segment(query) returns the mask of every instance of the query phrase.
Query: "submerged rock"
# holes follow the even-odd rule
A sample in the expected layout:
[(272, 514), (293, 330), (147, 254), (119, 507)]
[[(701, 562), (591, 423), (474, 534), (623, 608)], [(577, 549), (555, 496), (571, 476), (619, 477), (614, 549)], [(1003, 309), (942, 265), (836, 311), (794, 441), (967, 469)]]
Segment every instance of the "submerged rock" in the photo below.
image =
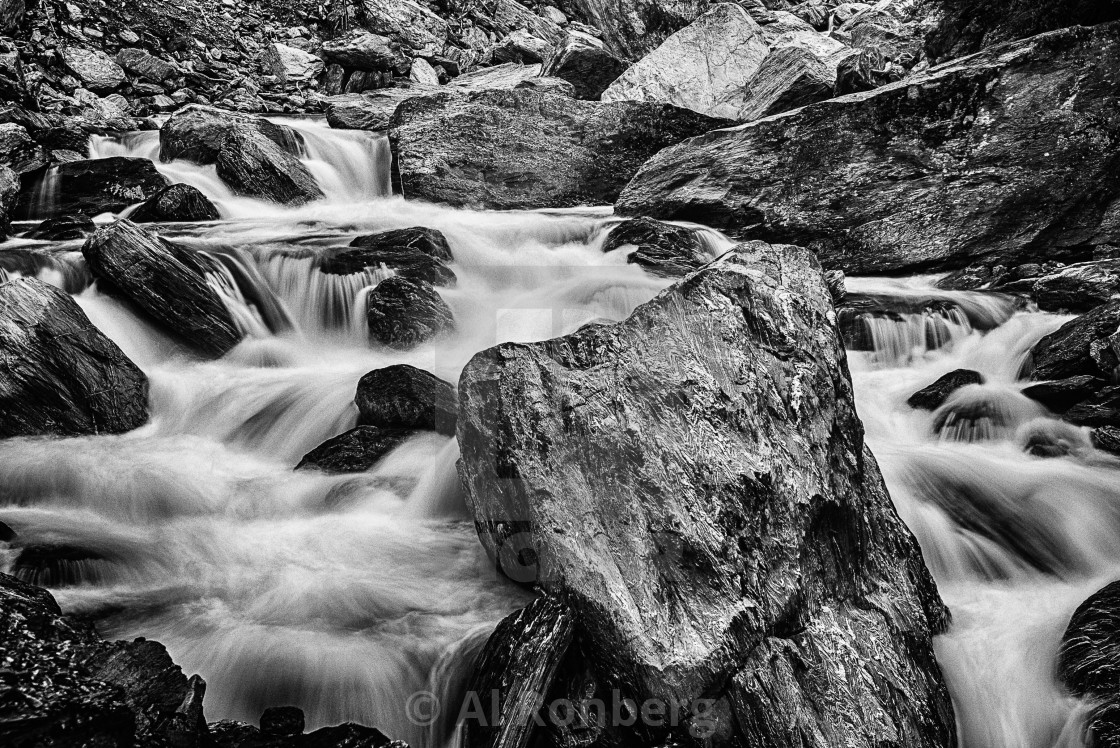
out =
[(628, 65), (608, 51), (598, 39), (576, 32), (569, 35), (545, 63), (540, 75), (565, 80), (572, 84), (576, 98), (586, 100), (599, 100), (608, 87), (627, 69)]
[(215, 206), (201, 191), (191, 185), (179, 183), (165, 188), (151, 197), (128, 216), (133, 223), (156, 222), (180, 222), (211, 221), (220, 219), (220, 214)]
[[(1120, 79), (1110, 73), (1120, 65), (1120, 23), (1092, 28), (1074, 28), (997, 48), (925, 72), (868, 93), (850, 95), (734, 128), (718, 130), (663, 150), (645, 164), (623, 192), (615, 208), (621, 214), (702, 222), (740, 237), (800, 243), (816, 251), (825, 265), (849, 272), (879, 272), (960, 267), (982, 260), (1016, 266), (1031, 259), (1081, 255), (1102, 244), (1113, 243), (1120, 230), (1120, 212), (1108, 208), (1120, 197), (1120, 155), (1105, 145), (1120, 137), (1120, 120), (1113, 116), (1120, 103)], [(1053, 184), (1063, 184), (1060, 196), (1053, 195)]]
[(602, 252), (608, 252), (628, 246), (634, 247), (627, 257), (627, 262), (638, 265), (650, 272), (661, 277), (682, 277), (698, 269), (712, 259), (703, 241), (695, 230), (645, 218), (627, 220), (612, 228), (602, 246)]
[(460, 471), (481, 541), (506, 575), (562, 597), (575, 611), (581, 661), (596, 677), (640, 703), (649, 697), (684, 707), (681, 721), (658, 728), (611, 726), (602, 744), (662, 745), (701, 734), (721, 745), (872, 745), (945, 746), (955, 742), (951, 702), (934, 657), (931, 638), (945, 627), (946, 613), (915, 541), (893, 508), (873, 457), (865, 446), (827, 290), (812, 255), (801, 248), (754, 243), (737, 248), (669, 289), (616, 325), (591, 325), (563, 338), (531, 344), (507, 343), (481, 352), (465, 367), (460, 382)]
[(96, 328), (67, 293), (35, 279), (22, 278), (0, 284), (0, 438), (41, 435), (69, 435), (128, 432), (147, 422), (148, 380), (114, 343)]
[(454, 329), (454, 319), (450, 309), (430, 282), (402, 276), (393, 276), (381, 281), (367, 296), (367, 315), (370, 337), (381, 344), (393, 348), (407, 350)]
[(455, 388), (450, 384), (425, 371), (409, 365), (399, 364), (372, 371), (363, 376), (358, 385), (355, 402), (359, 410), (358, 426), (374, 426), (390, 429), (411, 429), (435, 431), (449, 436), (455, 433), (458, 403)]
[(215, 162), (218, 175), (235, 193), (260, 198), (287, 205), (301, 205), (324, 197), (314, 177), (304, 164), (265, 135), (257, 130), (235, 126), (223, 137)]
[(204, 165), (216, 163), (223, 140), (233, 128), (248, 129), (262, 134), (287, 153), (297, 157), (303, 153), (303, 137), (291, 128), (270, 122), (262, 117), (193, 104), (176, 111), (160, 129), (160, 160), (164, 162), (181, 159)]
[(1078, 607), (1071, 618), (1063, 636), (1058, 658), (1058, 678), (1074, 696), (1088, 700), (1093, 706), (1086, 724), (1094, 746), (1114, 746), (1120, 744), (1120, 582), (1112, 582), (1093, 594)]
[(207, 282), (207, 274), (214, 271), (213, 267), (191, 250), (164, 240), (154, 233), (123, 219), (99, 229), (81, 248), (87, 263), (103, 290), (120, 295), (134, 304), (148, 317), (200, 353), (219, 358), (240, 342), (242, 334), (222, 300)]
[(19, 215), (30, 218), (48, 218), (81, 213), (92, 217), (107, 212), (118, 213), (134, 204), (143, 202), (169, 185), (170, 181), (157, 170), (152, 162), (145, 158), (112, 157), (108, 158), (81, 160), (60, 164), (52, 168), (43, 179), (53, 182), (54, 199), (48, 202), (36, 202), (34, 191), (26, 191), (20, 194)]
[(948, 373), (939, 378), (935, 382), (916, 392), (908, 398), (907, 403), (911, 408), (934, 411), (943, 405), (950, 395), (958, 389), (968, 385), (984, 383), (984, 377), (978, 372), (966, 369), (959, 369)]
[(416, 430), (370, 426), (359, 426), (340, 435), (327, 440), (303, 457), (295, 469), (317, 469), (330, 473), (346, 473), (363, 472), (369, 469), (387, 454), (416, 433)]
[(442, 92), (404, 101), (393, 116), (390, 136), (405, 197), (454, 205), (504, 209), (557, 207), (611, 203), (627, 180), (645, 160), (664, 147), (689, 136), (727, 123), (670, 106), (633, 102), (605, 104), (579, 101), (522, 90), (465, 93)]

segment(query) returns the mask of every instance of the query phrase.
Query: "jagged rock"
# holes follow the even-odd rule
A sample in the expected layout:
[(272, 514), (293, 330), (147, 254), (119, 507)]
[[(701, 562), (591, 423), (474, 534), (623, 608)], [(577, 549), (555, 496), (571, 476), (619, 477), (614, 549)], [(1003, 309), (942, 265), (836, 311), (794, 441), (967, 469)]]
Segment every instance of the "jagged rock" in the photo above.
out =
[(552, 54), (553, 44), (540, 38), (534, 36), (521, 28), (512, 32), (501, 41), (492, 51), (492, 58), (499, 63), (515, 63), (526, 64), (543, 63)]
[[(831, 97), (836, 79), (836, 60), (830, 58), (843, 49), (843, 45), (821, 36), (800, 22), (764, 27), (755, 22), (743, 8), (727, 3), (718, 3), (692, 24), (669, 37), (661, 46), (621, 75), (602, 96), (605, 101), (641, 100), (668, 103), (715, 117), (725, 117), (740, 122)], [(805, 42), (805, 34), (815, 37), (812, 42)]]
[(217, 293), (207, 284), (206, 275), (215, 269), (193, 251), (161, 239), (158, 235), (123, 219), (101, 228), (85, 243), (82, 250), (91, 271), (104, 288), (129, 300), (148, 317), (201, 353), (214, 357), (222, 356), (240, 342), (242, 335)]
[(456, 279), (455, 273), (445, 264), (453, 260), (450, 248), (442, 233), (422, 226), (383, 232), (355, 238), (350, 245), (353, 249), (324, 257), (318, 267), (325, 273), (345, 275), (383, 266), (396, 272), (399, 276), (443, 286), (453, 284)]
[(34, 142), (22, 126), (14, 123), (2, 123), (0, 127), (0, 165), (6, 166), (19, 174), (25, 174), (43, 168), (48, 162), (48, 155), (45, 148)]
[(1042, 338), (1033, 348), (1026, 366), (1030, 379), (1037, 381), (1058, 380), (1084, 375), (1110, 380), (1120, 361), (1117, 352), (1117, 344), (1120, 340), (1120, 300), (1107, 303), (1065, 324), (1056, 331)]
[(634, 249), (627, 255), (627, 262), (639, 265), (651, 273), (663, 277), (682, 277), (698, 269), (712, 259), (705, 244), (694, 230), (645, 218), (639, 218), (626, 221), (611, 229), (602, 246), (603, 253), (630, 246)]
[(1063, 420), (1076, 425), (1097, 427), (1108, 426), (1120, 426), (1120, 386), (1104, 386), (1085, 399), (1069, 408), (1063, 415)]
[(962, 387), (975, 384), (984, 384), (984, 377), (978, 372), (966, 369), (958, 369), (942, 376), (926, 387), (916, 392), (908, 398), (907, 403), (911, 408), (933, 411), (942, 406), (951, 394)]
[(287, 737), (300, 735), (304, 732), (305, 720), (303, 712), (299, 708), (288, 706), (283, 707), (271, 707), (265, 710), (259, 720), (259, 726), (261, 734), (267, 737)]
[(458, 402), (454, 386), (425, 371), (409, 365), (399, 364), (371, 371), (362, 377), (358, 384), (355, 401), (359, 411), (358, 426), (377, 426), (386, 429), (410, 429), (434, 431), (447, 435), (455, 434)]
[(522, 748), (529, 745), (537, 712), (543, 706), (553, 680), (572, 641), (575, 628), (572, 613), (562, 601), (543, 596), (502, 620), (494, 630), (479, 655), (466, 693), (478, 703), (467, 701), (462, 712), (485, 718), (464, 720), (463, 745), (470, 748), (497, 747)]
[(882, 0), (872, 5), (861, 9), (844, 19), (831, 35), (852, 47), (872, 53), (899, 71), (899, 77), (914, 66), (921, 60), (926, 31), (924, 26), (927, 10), (921, 3), (914, 0)]
[(607, 50), (600, 40), (574, 31), (554, 50), (541, 71), (542, 75), (566, 80), (574, 86), (576, 99), (599, 101), (603, 94), (627, 69), (627, 64)]
[(447, 91), (402, 102), (391, 120), (390, 136), (405, 197), (454, 205), (507, 209), (555, 207), (611, 203), (625, 182), (645, 160), (665, 146), (697, 133), (726, 123), (669, 106), (632, 102), (605, 104), (578, 101), (521, 90), (460, 93)]
[(515, 63), (507, 63), (484, 68), (458, 76), (449, 85), (452, 89), (477, 91), (498, 90), (506, 90), (513, 89), (525, 81), (534, 79), (541, 74), (543, 68), (539, 65), (523, 65)]
[(24, 0), (0, 0), (0, 32), (5, 34), (15, 32), (18, 28), (20, 22), (26, 9), (26, 5)]
[(383, 457), (417, 432), (415, 430), (372, 426), (359, 426), (340, 435), (325, 441), (303, 457), (295, 469), (316, 469), (331, 473), (353, 473), (367, 471)]
[(401, 52), (393, 47), (391, 40), (384, 36), (367, 32), (357, 31), (336, 39), (323, 42), (322, 52), (324, 59), (329, 63), (335, 63), (347, 68), (374, 71), (381, 71), (399, 68), (403, 61)]
[[(959, 267), (981, 260), (1013, 265), (1039, 258), (1056, 259), (1114, 241), (1120, 230), (1120, 212), (1111, 207), (1120, 195), (1119, 153), (1103, 144), (1120, 136), (1120, 120), (1112, 116), (1120, 104), (1120, 79), (1106, 72), (1120, 66), (1120, 23), (1088, 29), (1074, 28), (995, 49), (863, 94), (850, 95), (735, 128), (715, 131), (660, 152), (630, 182), (615, 207), (620, 214), (702, 222), (740, 237), (797, 242), (816, 250), (824, 264), (850, 272), (879, 272)], [(1061, 183), (1064, 189), (1056, 200), (1049, 186)], [(1070, 100), (1071, 85), (1082, 93)]]
[(367, 296), (367, 319), (371, 338), (385, 346), (406, 350), (428, 341), (454, 328), (454, 320), (451, 310), (431, 284), (424, 280), (399, 276), (392, 276), (380, 282)]
[(952, 706), (933, 654), (931, 637), (943, 629), (947, 616), (915, 540), (897, 516), (871, 453), (866, 450), (827, 290), (811, 254), (800, 248), (753, 243), (730, 252), (612, 325), (593, 325), (554, 341), (502, 344), (477, 354), (460, 376), (460, 472), (482, 543), (506, 574), (556, 594), (577, 610), (576, 635), (584, 662), (597, 678), (635, 699), (692, 705), (681, 724), (652, 734), (616, 725), (604, 744), (669, 744), (695, 726), (719, 734), (719, 744), (834, 746), (896, 742), (910, 746), (944, 746), (954, 743)]
[(119, 51), (116, 57), (116, 62), (125, 70), (145, 80), (155, 84), (161, 84), (173, 80), (181, 75), (180, 70), (173, 64), (136, 48), (126, 48)]
[(1106, 384), (1104, 380), (1091, 375), (1080, 375), (1061, 380), (1041, 382), (1024, 388), (1022, 394), (1042, 404), (1050, 410), (1056, 413), (1064, 413), (1077, 404), (1091, 396)]
[(408, 88), (391, 88), (358, 94), (345, 94), (329, 97), (324, 100), (324, 108), (327, 121), (331, 127), (345, 129), (386, 130), (389, 126), (389, 121), (399, 104), (405, 100), (426, 93), (426, 91)]
[(0, 438), (51, 434), (66, 435), (127, 432), (144, 424), (147, 419), (148, 382), (145, 376), (112, 341), (102, 334), (67, 293), (35, 279), (22, 278), (0, 284)]
[(427, 61), (422, 58), (414, 58), (411, 64), (409, 75), (410, 80), (416, 85), (426, 87), (435, 87), (439, 85), (439, 78), (438, 74), (432, 66)]
[(936, 0), (932, 5), (937, 11), (937, 26), (927, 35), (925, 52), (934, 60), (944, 60), (963, 56), (997, 44), (1075, 25), (1091, 25), (1120, 19), (1120, 3), (1116, 0), (1052, 0), (1040, 3), (1029, 0), (991, 0), (984, 2), (973, 0)]
[(341, 95), (346, 76), (346, 71), (342, 66), (336, 63), (331, 63), (326, 66), (323, 87), (323, 91), (328, 97)]
[(1071, 618), (1063, 636), (1058, 658), (1058, 678), (1073, 696), (1085, 699), (1090, 706), (1090, 713), (1086, 721), (1091, 745), (1106, 748), (1120, 744), (1120, 642), (1120, 582), (1112, 582), (1093, 594), (1078, 607)]
[(132, 212), (128, 217), (133, 223), (156, 222), (186, 222), (219, 220), (220, 213), (210, 200), (196, 188), (190, 185), (181, 183), (169, 186), (154, 195)]
[(0, 240), (5, 238), (9, 230), (11, 213), (15, 207), (20, 188), (19, 176), (7, 166), (0, 164)]
[(223, 138), (215, 162), (218, 176), (236, 193), (261, 198), (288, 205), (299, 205), (323, 198), (323, 194), (315, 179), (306, 166), (259, 130), (235, 125)]
[(62, 61), (86, 88), (99, 93), (111, 91), (122, 85), (127, 80), (123, 69), (106, 54), (98, 50), (75, 47), (63, 47), (58, 51)]
[[(0, 100), (18, 105), (32, 103), (23, 66), (18, 49), (13, 46), (0, 43)], [(1, 5), (4, 0), (0, 0)]]
[(628, 60), (639, 60), (656, 48), (671, 34), (693, 22), (709, 7), (707, 2), (695, 0), (572, 0), (566, 6), (578, 17), (600, 31), (607, 48), (621, 58)]
[(81, 213), (92, 216), (107, 212), (117, 213), (134, 204), (142, 202), (170, 184), (169, 180), (159, 172), (151, 161), (145, 158), (111, 157), (70, 162), (58, 165), (50, 176), (56, 186), (55, 199), (47, 205), (36, 204), (33, 190), (20, 193), (18, 213), (28, 218), (47, 218)]
[(303, 50), (278, 43), (273, 43), (266, 46), (261, 56), (262, 65), (273, 74), (282, 85), (293, 84), (310, 84), (317, 80), (324, 70), (324, 61), (317, 56)]
[(365, 16), (364, 26), (375, 33), (386, 36), (396, 43), (405, 44), (415, 49), (435, 48), (440, 50), (449, 38), (450, 30), (448, 23), (426, 7), (412, 0), (360, 0)]
[(576, 91), (574, 85), (564, 79), (546, 76), (542, 76), (523, 81), (518, 83), (514, 88), (528, 90), (541, 94), (561, 96), (576, 98)]
[(160, 160), (166, 162), (178, 159), (183, 159), (204, 165), (216, 163), (222, 142), (229, 132), (234, 128), (250, 129), (264, 135), (287, 153), (299, 157), (303, 150), (303, 139), (294, 129), (272, 123), (261, 117), (195, 104), (191, 104), (177, 111), (160, 129)]
[(1042, 276), (1033, 285), (1031, 296), (1042, 310), (1071, 313), (1084, 313), (1108, 301), (1120, 293), (1120, 260), (1104, 260), (1067, 266), (1056, 272)]
[(49, 241), (62, 241), (82, 239), (94, 232), (96, 227), (91, 217), (83, 214), (61, 216), (44, 221), (34, 229), (25, 234), (24, 238)]
[(837, 64), (834, 92), (836, 96), (868, 91), (900, 80), (904, 71), (899, 67), (893, 65), (874, 51), (861, 50), (854, 54), (845, 57)]
[(549, 19), (534, 12), (524, 5), (514, 0), (493, 0), (484, 6), (471, 6), (471, 14), (477, 25), (485, 26), (500, 37), (521, 30), (552, 45), (558, 44), (563, 40), (565, 33), (559, 26)]
[(1092, 430), (1090, 434), (1091, 442), (1095, 448), (1120, 457), (1120, 427), (1114, 426), (1104, 426)]

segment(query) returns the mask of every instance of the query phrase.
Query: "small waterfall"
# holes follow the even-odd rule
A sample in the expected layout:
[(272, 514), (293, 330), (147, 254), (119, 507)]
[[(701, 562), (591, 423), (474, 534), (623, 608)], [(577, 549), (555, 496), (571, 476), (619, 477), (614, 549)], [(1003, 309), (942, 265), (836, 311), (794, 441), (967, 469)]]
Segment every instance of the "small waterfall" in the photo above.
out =
[(34, 219), (54, 215), (58, 204), (59, 187), (61, 179), (59, 170), (57, 166), (50, 166), (41, 176), (33, 189), (30, 205), (31, 206), (28, 217)]
[(313, 252), (273, 254), (261, 259), (260, 273), (293, 313), (301, 330), (307, 333), (340, 331), (350, 334), (356, 339), (364, 340), (366, 335), (365, 318), (365, 295), (382, 280), (393, 273), (386, 270), (367, 269), (361, 272), (347, 275), (337, 275), (321, 272), (318, 268), (318, 260)]

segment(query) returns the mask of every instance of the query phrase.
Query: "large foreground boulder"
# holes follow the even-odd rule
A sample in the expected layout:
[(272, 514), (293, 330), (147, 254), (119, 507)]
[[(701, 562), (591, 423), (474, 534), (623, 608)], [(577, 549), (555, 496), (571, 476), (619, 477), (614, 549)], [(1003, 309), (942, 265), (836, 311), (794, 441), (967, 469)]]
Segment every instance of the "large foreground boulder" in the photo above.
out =
[(1112, 582), (1093, 594), (1078, 607), (1071, 618), (1064, 634), (1058, 660), (1058, 678), (1073, 695), (1087, 700), (1092, 707), (1086, 723), (1092, 744), (1098, 748), (1114, 748), (1120, 744), (1120, 582)]
[(242, 195), (264, 199), (287, 205), (300, 205), (320, 199), (324, 196), (314, 177), (305, 165), (263, 133), (253, 129), (237, 126), (230, 130), (221, 142), (215, 162), (218, 176), (235, 192)]
[(616, 205), (619, 213), (703, 222), (741, 237), (801, 243), (817, 251), (824, 265), (856, 273), (958, 267), (980, 258), (1014, 266), (1033, 259), (1091, 254), (1092, 247), (1120, 240), (1120, 153), (1110, 145), (1120, 136), (1120, 78), (1111, 74), (1120, 64), (1120, 24), (1088, 28), (1073, 28), (1000, 47), (867, 93), (850, 95), (731, 129), (718, 130), (663, 151), (648, 162), (627, 187)]
[(82, 250), (91, 271), (97, 279), (101, 290), (119, 295), (136, 305), (145, 315), (200, 353), (214, 357), (223, 355), (239, 343), (243, 335), (219, 296), (207, 282), (207, 275), (215, 268), (194, 251), (162, 239), (157, 235), (126, 220), (119, 220), (100, 229), (87, 240)]
[(147, 420), (148, 380), (117, 346), (94, 326), (67, 293), (35, 279), (22, 278), (0, 284), (0, 438), (39, 435), (69, 435), (125, 432), (142, 426)]
[(606, 104), (580, 101), (522, 90), (457, 93), (445, 92), (404, 101), (392, 118), (390, 135), (404, 196), (452, 205), (504, 209), (558, 207), (613, 202), (628, 179), (644, 161), (665, 146), (727, 123), (670, 106), (633, 102)]
[(160, 129), (160, 160), (165, 162), (182, 159), (205, 165), (216, 163), (223, 140), (233, 128), (242, 128), (259, 132), (286, 152), (297, 157), (303, 154), (303, 138), (298, 132), (286, 126), (275, 124), (261, 117), (199, 105), (189, 105), (177, 111)]
[(946, 612), (915, 540), (897, 516), (872, 454), (866, 449), (827, 289), (812, 255), (800, 248), (756, 243), (741, 246), (672, 287), (615, 326), (589, 326), (563, 338), (532, 344), (505, 343), (477, 354), (460, 377), (460, 473), (483, 545), (507, 575), (555, 594), (577, 611), (575, 643), (601, 694), (678, 705), (684, 716), (674, 724), (618, 726), (602, 744), (665, 745), (705, 736), (714, 745), (790, 746), (947, 746), (954, 742), (954, 718), (930, 639), (946, 625)]
[(147, 158), (111, 157), (99, 159), (86, 159), (60, 164), (48, 171), (38, 189), (25, 191), (20, 195), (18, 212), (21, 217), (34, 218), (49, 218), (80, 213), (92, 216), (107, 212), (118, 213), (134, 204), (143, 202), (171, 184)]

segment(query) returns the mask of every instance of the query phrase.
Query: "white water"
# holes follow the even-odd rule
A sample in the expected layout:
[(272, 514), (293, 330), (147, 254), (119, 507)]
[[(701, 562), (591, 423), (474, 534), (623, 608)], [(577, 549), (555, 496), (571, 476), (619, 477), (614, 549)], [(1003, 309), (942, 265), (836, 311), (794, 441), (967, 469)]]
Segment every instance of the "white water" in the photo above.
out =
[[(200, 362), (155, 328), (91, 287), (77, 297), (90, 318), (145, 370), (151, 381), (151, 423), (126, 436), (0, 442), (0, 519), (18, 531), (22, 543), (81, 547), (93, 557), (66, 567), (71, 578), (52, 586), (65, 609), (94, 616), (107, 637), (147, 636), (163, 642), (187, 672), (199, 672), (208, 680), (207, 717), (253, 720), (269, 705), (291, 703), (304, 707), (312, 727), (351, 720), (372, 724), (416, 747), (443, 744), (444, 733), (416, 728), (404, 718), (403, 699), (420, 688), (451, 694), (481, 641), (500, 618), (526, 601), (526, 593), (497, 578), (479, 547), (455, 476), (456, 442), (436, 435), (415, 436), (364, 474), (332, 477), (290, 470), (306, 451), (355, 424), (354, 389), (362, 373), (393, 363), (410, 362), (453, 382), (472, 353), (502, 340), (537, 340), (564, 334), (595, 318), (618, 320), (668, 284), (598, 249), (611, 218), (604, 210), (507, 213), (454, 211), (388, 197), (386, 144), (374, 137), (296, 121), (308, 144), (307, 161), (324, 186), (328, 199), (295, 210), (233, 196), (206, 166), (158, 164), (169, 177), (196, 185), (221, 207), (223, 221), (163, 230), (219, 259), (230, 272), (215, 279), (252, 336), (219, 362)], [(1083, 431), (1057, 423), (1018, 393), (1017, 373), (1029, 346), (1064, 320), (1051, 315), (1012, 312), (1005, 300), (974, 294), (935, 292), (925, 277), (904, 282), (849, 279), (850, 289), (880, 293), (936, 295), (959, 304), (931, 330), (928, 317), (876, 325), (874, 352), (850, 355), (859, 411), (900, 513), (918, 537), (955, 622), (936, 648), (955, 700), (963, 745), (972, 748), (1079, 746), (1079, 706), (1058, 691), (1052, 673), (1057, 640), (1075, 605), (1120, 571), (1120, 462), (1093, 450)], [(444, 231), (454, 252), (457, 285), (440, 290), (457, 319), (456, 333), (405, 354), (369, 346), (364, 325), (364, 295), (384, 273), (328, 276), (313, 268), (313, 256), (365, 233), (416, 225)], [(938, 414), (912, 411), (904, 400), (942, 374), (962, 366), (983, 372), (988, 383), (960, 391)], [(157, 155), (155, 133), (94, 142), (95, 155)], [(1026, 455), (1021, 446), (1039, 432), (1065, 441), (1071, 456), (1045, 460)]]

